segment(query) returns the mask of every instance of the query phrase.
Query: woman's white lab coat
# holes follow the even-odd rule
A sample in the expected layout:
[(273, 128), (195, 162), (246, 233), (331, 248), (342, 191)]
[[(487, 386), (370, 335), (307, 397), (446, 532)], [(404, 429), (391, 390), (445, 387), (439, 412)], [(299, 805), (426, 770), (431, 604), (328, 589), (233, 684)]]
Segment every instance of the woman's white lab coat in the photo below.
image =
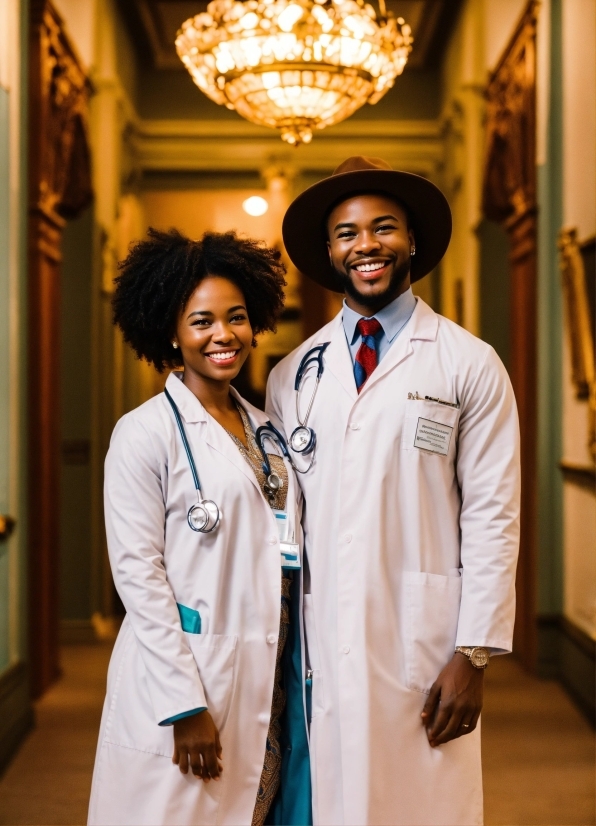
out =
[[(358, 396), (340, 315), (276, 367), (270, 376), (267, 410), (273, 423), (289, 436), (296, 425), (294, 382), (300, 358), (315, 344), (330, 341), (324, 356), (325, 368), (309, 422), (318, 435), (315, 466), (299, 479), (305, 496), (303, 525), (313, 593), (304, 597), (306, 637), (313, 678), (311, 753), (315, 825), (459, 826), (482, 823), (480, 730), (435, 749), (430, 748), (420, 715), (431, 685), (453, 655), (455, 645), (479, 645), (507, 651), (511, 646), (514, 612), (514, 582), (518, 548), (519, 482), (518, 424), (515, 402), (507, 374), (492, 348), (418, 301), (412, 317)], [(315, 377), (312, 370), (301, 396), (304, 415)], [(423, 399), (427, 396), (459, 404), (459, 408)]]
[[(263, 764), (270, 717), (280, 618), (281, 580), (280, 546), (274, 513), (262, 494), (252, 470), (224, 429), (208, 413), (174, 373), (165, 383), (180, 411), (206, 498), (213, 499), (221, 509), (221, 525), (211, 534), (194, 533), (187, 523), (187, 511), (197, 500), (189, 464), (169, 402), (162, 393), (122, 418), (114, 431), (105, 468), (105, 506), (108, 546), (115, 583), (127, 611), (111, 660), (90, 801), (89, 823), (99, 826), (203, 824), (250, 824)], [(206, 784), (192, 775), (183, 776), (172, 762), (173, 726), (159, 724), (176, 715), (206, 705), (221, 734), (224, 770), (221, 781)], [(177, 603), (200, 612), (201, 634), (183, 632)], [(288, 519), (299, 532), (298, 491), (289, 467)], [(255, 428), (266, 421), (264, 414), (242, 400)]]

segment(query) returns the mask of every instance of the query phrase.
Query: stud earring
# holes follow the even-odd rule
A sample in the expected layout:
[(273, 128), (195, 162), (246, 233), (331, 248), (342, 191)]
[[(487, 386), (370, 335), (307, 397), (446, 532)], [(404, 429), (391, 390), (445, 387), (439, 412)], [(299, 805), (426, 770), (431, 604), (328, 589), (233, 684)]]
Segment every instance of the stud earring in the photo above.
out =
[(179, 347), (178, 343), (174, 341), (172, 343), (173, 348), (176, 349)]
[(416, 248), (414, 247), (412, 247), (411, 252), (411, 256), (415, 256), (416, 252)]

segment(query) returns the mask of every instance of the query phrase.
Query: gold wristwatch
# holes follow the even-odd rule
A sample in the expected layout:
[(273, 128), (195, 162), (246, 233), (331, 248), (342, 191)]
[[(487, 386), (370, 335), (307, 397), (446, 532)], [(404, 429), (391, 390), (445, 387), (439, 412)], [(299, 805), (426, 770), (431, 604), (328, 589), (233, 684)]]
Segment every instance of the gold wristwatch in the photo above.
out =
[(473, 666), (478, 669), (484, 669), (488, 666), (489, 660), (489, 652), (487, 648), (481, 647), (469, 647), (457, 646), (455, 651), (464, 655), (468, 658)]

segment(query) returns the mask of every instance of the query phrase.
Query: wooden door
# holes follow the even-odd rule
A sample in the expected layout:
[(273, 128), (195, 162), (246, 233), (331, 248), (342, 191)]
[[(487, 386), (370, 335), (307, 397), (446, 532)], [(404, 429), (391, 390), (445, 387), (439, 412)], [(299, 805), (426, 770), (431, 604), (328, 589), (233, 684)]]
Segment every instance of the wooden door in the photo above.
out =
[(535, 141), (536, 119), (536, 96), (535, 87), (536, 65), (535, 47), (538, 2), (530, 0), (512, 37), (489, 81), (487, 92), (487, 135), (488, 141), (483, 190), (483, 211), (486, 218), (499, 222), (508, 233), (511, 294), (511, 325), (510, 373), (520, 417), (522, 486), (520, 555), (517, 576), (517, 610), (513, 649), (528, 668), (535, 669), (537, 652), (537, 405), (537, 219)]
[(79, 214), (91, 201), (90, 162), (86, 130), (86, 119), (89, 85), (64, 32), (61, 19), (48, 0), (31, 0), (29, 44), (29, 153), (28, 284), (28, 392), (29, 644), (32, 696), (40, 696), (59, 674), (59, 467), (60, 453), (59, 364), (60, 249), (62, 233), (66, 220)]

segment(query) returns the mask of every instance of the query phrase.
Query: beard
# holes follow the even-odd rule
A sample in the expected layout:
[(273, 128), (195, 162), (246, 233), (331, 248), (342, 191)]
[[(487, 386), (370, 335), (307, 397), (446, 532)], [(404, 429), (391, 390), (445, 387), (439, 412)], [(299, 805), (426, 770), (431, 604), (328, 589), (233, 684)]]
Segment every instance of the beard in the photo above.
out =
[(350, 277), (348, 273), (340, 271), (334, 268), (336, 274), (345, 293), (358, 303), (366, 307), (376, 310), (385, 306), (393, 300), (400, 292), (400, 288), (404, 281), (408, 276), (410, 272), (410, 259), (406, 258), (404, 262), (395, 268), (387, 287), (383, 292), (372, 294), (360, 292)]

